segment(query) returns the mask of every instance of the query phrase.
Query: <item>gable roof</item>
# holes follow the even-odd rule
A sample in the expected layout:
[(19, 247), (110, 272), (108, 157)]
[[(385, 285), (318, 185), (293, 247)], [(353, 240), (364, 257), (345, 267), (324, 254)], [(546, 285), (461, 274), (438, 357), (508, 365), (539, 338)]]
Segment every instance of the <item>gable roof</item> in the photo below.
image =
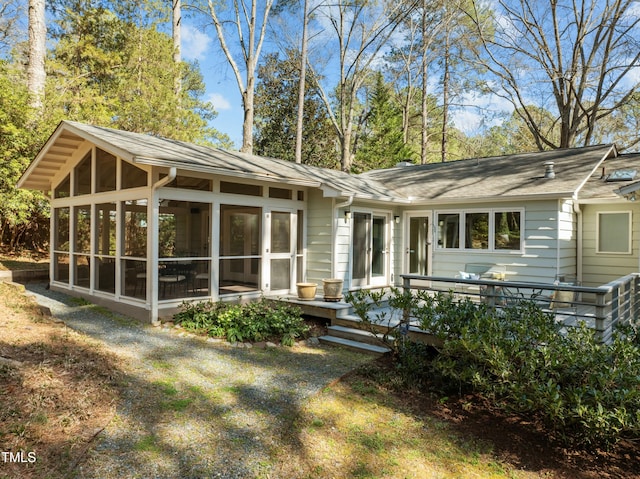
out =
[[(434, 163), (422, 165), (400, 166), (384, 170), (374, 170), (359, 175), (370, 180), (383, 183), (398, 195), (407, 197), (416, 202), (424, 201), (445, 203), (474, 201), (530, 197), (571, 197), (578, 194), (588, 180), (600, 167), (602, 162), (617, 155), (614, 145), (595, 146), (464, 160), (442, 163)], [(546, 163), (552, 161), (555, 174), (555, 178), (545, 178)], [(616, 187), (609, 183), (609, 190), (611, 194)]]
[(164, 167), (174, 167), (188, 171), (195, 171), (323, 188), (327, 196), (347, 196), (354, 195), (362, 198), (389, 201), (394, 200), (393, 193), (381, 184), (339, 171), (298, 164), (288, 161), (248, 154), (143, 134), (124, 131), (69, 121), (62, 121), (18, 182), (18, 187), (46, 191), (51, 190), (51, 181), (73, 154), (82, 142), (86, 140), (132, 163)]
[[(51, 182), (83, 143), (87, 141), (132, 163), (245, 178), (321, 188), (325, 196), (357, 198), (399, 203), (467, 203), (471, 201), (541, 198), (616, 198), (615, 191), (625, 182), (603, 182), (601, 168), (611, 171), (637, 164), (640, 173), (640, 155), (618, 155), (614, 145), (604, 145), (421, 165), (397, 167), (352, 175), (340, 171), (298, 164), (283, 160), (253, 155), (143, 134), (67, 121), (62, 121), (17, 183), (17, 187), (47, 191), (52, 189)], [(555, 179), (545, 178), (545, 162), (554, 162)]]

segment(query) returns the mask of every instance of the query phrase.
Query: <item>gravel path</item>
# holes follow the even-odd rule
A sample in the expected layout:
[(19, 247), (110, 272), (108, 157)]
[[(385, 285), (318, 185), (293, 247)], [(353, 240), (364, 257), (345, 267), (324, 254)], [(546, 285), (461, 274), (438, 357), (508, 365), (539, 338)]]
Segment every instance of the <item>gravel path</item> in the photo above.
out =
[(173, 328), (154, 328), (90, 305), (81, 305), (67, 295), (47, 290), (41, 285), (32, 284), (27, 288), (40, 304), (47, 307), (70, 327), (102, 342), (125, 361), (124, 394), (111, 421), (98, 437), (96, 445), (88, 454), (87, 459), (78, 469), (78, 478), (198, 478), (211, 477), (234, 478), (275, 477), (270, 474), (282, 450), (299, 447), (296, 425), (306, 399), (354, 368), (370, 360), (368, 356), (341, 349), (301, 344), (291, 348), (234, 348), (225, 342), (213, 342), (192, 336)]

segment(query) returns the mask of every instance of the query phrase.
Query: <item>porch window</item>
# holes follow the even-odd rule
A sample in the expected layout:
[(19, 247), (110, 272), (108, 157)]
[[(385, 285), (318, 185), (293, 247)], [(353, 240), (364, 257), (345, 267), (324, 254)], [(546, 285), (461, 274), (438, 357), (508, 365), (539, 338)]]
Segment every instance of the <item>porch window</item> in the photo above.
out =
[(62, 208), (55, 208), (54, 213), (54, 251), (69, 251), (69, 238), (70, 216), (70, 207), (64, 207)]
[(599, 212), (597, 226), (597, 253), (624, 254), (629, 254), (632, 252), (631, 243), (631, 226), (632, 216), (630, 211), (624, 212)]
[(482, 212), (480, 213), (467, 213), (465, 216), (465, 229), (466, 233), (465, 244), (468, 249), (480, 249), (485, 250), (489, 248), (489, 214)]
[(90, 263), (91, 220), (91, 205), (85, 205), (83, 206), (78, 206), (74, 208), (74, 253), (73, 257), (74, 279), (74, 285), (89, 288), (90, 286)]
[(220, 181), (220, 193), (227, 193), (243, 195), (254, 196), (263, 196), (263, 191), (262, 186), (258, 185), (237, 183), (232, 182)]
[(115, 293), (116, 235), (117, 212), (115, 203), (96, 204), (96, 224), (95, 251), (96, 255), (94, 276), (96, 289), (104, 292)]
[(85, 195), (91, 193), (91, 156), (91, 150), (75, 168), (74, 175), (74, 195)]
[(197, 296), (208, 296), (210, 292), (211, 263), (210, 238), (210, 231), (211, 205), (206, 203), (172, 200), (163, 200), (160, 205), (159, 216), (159, 257), (163, 260), (159, 261), (159, 296), (160, 300), (166, 300)]
[[(146, 263), (148, 235), (147, 211), (148, 199), (139, 199), (137, 200), (128, 200), (121, 203), (122, 219), (122, 253), (120, 275), (120, 290), (122, 295), (139, 299), (145, 300), (147, 288), (147, 261)], [(144, 181), (146, 182), (146, 172)]]
[(164, 187), (168, 188), (172, 188), (187, 189), (201, 191), (212, 191), (212, 180), (194, 177), (178, 176)]
[(460, 246), (459, 238), (460, 232), (460, 213), (446, 213), (438, 215), (438, 246), (442, 248), (459, 248)]
[(437, 215), (438, 233), (438, 247), (442, 249), (453, 249), (482, 250), (491, 252), (500, 251), (518, 251), (522, 250), (521, 234), (523, 215), (523, 210), (490, 210), (486, 211), (450, 212), (442, 212)]
[(230, 294), (258, 290), (260, 282), (261, 245), (261, 225), (262, 209), (258, 207), (227, 205), (220, 205), (220, 245), (219, 294)]
[(521, 250), (521, 212), (517, 211), (503, 211), (494, 213), (494, 234), (495, 242), (494, 246), (496, 250)]
[(122, 208), (124, 213), (123, 220), (124, 241), (123, 248), (124, 255), (132, 257), (145, 258), (147, 251), (147, 199), (131, 200), (122, 203)]
[(70, 175), (67, 175), (63, 181), (54, 189), (54, 198), (66, 198), (70, 197), (71, 193), (71, 184)]
[(121, 182), (121, 188), (126, 189), (139, 187), (143, 187), (147, 186), (147, 172), (144, 170), (136, 166), (131, 164), (126, 161), (121, 161), (121, 173), (122, 177)]
[(96, 192), (101, 192), (114, 191), (116, 188), (116, 163), (117, 161), (115, 156), (99, 148), (96, 148), (96, 173), (95, 177), (96, 185)]
[(54, 252), (53, 259), (54, 263), (53, 268), (53, 276), (54, 281), (64, 282), (69, 283), (70, 261), (70, 246), (69, 242), (70, 234), (70, 207), (54, 208), (54, 229), (53, 246)]

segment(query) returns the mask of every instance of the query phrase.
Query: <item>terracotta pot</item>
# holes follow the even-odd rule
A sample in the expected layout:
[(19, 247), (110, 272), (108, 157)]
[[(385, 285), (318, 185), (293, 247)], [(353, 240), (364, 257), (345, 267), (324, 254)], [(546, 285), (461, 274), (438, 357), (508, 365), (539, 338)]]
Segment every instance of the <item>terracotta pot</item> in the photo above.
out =
[(323, 281), (324, 301), (339, 301), (342, 299), (343, 279), (332, 278), (334, 279), (324, 279)]
[(317, 287), (316, 283), (296, 283), (298, 299), (305, 300), (312, 300), (315, 298)]

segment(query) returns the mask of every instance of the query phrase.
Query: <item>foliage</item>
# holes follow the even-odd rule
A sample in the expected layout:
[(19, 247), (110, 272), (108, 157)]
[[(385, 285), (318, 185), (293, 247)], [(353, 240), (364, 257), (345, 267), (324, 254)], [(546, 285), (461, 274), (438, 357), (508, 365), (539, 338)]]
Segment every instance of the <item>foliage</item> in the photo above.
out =
[(402, 125), (402, 111), (393, 101), (390, 85), (385, 82), (382, 74), (378, 72), (375, 76), (374, 86), (368, 96), (368, 110), (365, 114), (364, 126), (360, 135), (353, 166), (355, 172), (371, 169), (393, 167), (398, 162), (411, 157), (411, 150), (404, 144)]
[(309, 330), (302, 318), (300, 309), (282, 302), (262, 298), (258, 301), (248, 303), (243, 305), (218, 302), (183, 303), (181, 310), (174, 318), (176, 322), (186, 329), (201, 334), (205, 334), (211, 337), (224, 337), (230, 342), (278, 340), (285, 346), (292, 346), (296, 338), (303, 336)]
[[(258, 68), (258, 78), (255, 101), (255, 137), (254, 141), (256, 154), (284, 159), (290, 161), (295, 161), (296, 120), (298, 97), (298, 85), (300, 76), (299, 57), (295, 52), (288, 50), (284, 59), (277, 54), (266, 55), (264, 63)], [(302, 161), (305, 164), (332, 168), (337, 166), (337, 154), (335, 150), (335, 134), (329, 122), (326, 110), (320, 99), (316, 79), (313, 75), (307, 75), (305, 86), (304, 119), (303, 126)]]
[[(637, 335), (632, 331), (616, 335), (609, 345), (598, 342), (592, 330), (583, 324), (562, 334), (552, 314), (544, 312), (534, 302), (526, 300), (499, 310), (448, 294), (419, 291), (412, 295), (394, 290), (390, 304), (399, 296), (403, 308), (409, 307), (412, 319), (424, 330), (433, 334), (441, 344), (433, 358), (430, 348), (409, 343), (398, 348), (398, 369), (409, 383), (425, 384), (439, 381), (450, 390), (474, 391), (491, 400), (499, 409), (540, 418), (553, 436), (565, 443), (585, 447), (609, 446), (626, 437), (637, 437), (640, 432), (640, 350)], [(362, 295), (359, 302), (367, 301)]]
[(0, 65), (0, 144), (1, 148), (0, 159), (0, 243), (16, 249), (23, 245), (33, 249), (42, 249), (48, 240), (48, 208), (44, 196), (37, 192), (16, 189), (15, 184), (37, 151), (37, 145), (41, 139), (38, 133), (30, 123), (31, 110), (28, 106), (26, 87), (19, 72), (4, 60)]

